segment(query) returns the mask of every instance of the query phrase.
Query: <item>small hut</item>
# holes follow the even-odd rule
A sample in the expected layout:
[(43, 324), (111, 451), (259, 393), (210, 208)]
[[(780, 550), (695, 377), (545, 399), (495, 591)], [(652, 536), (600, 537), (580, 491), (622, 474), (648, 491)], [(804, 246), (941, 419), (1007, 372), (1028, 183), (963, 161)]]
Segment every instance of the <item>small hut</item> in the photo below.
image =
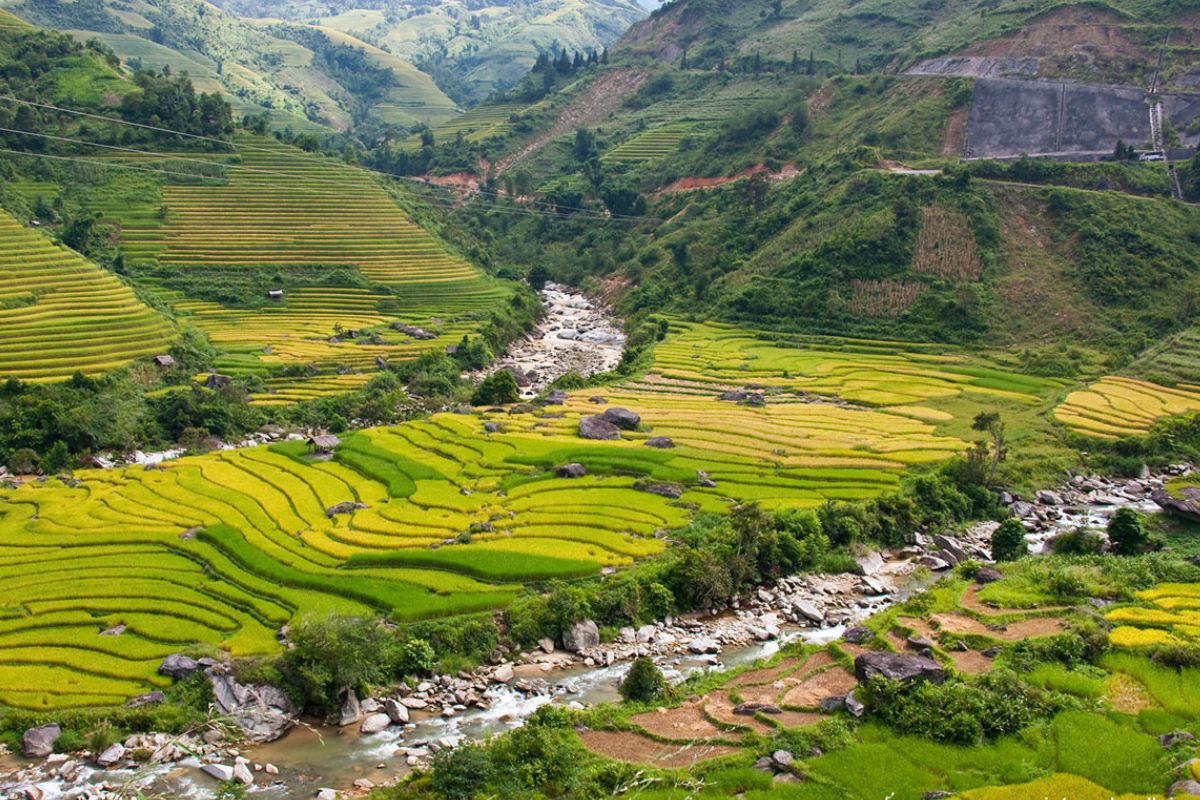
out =
[(337, 447), (340, 443), (339, 438), (331, 434), (322, 434), (309, 437), (306, 442), (310, 453), (331, 454)]
[(281, 289), (270, 289), (267, 293), (268, 299), (275, 301), (282, 301), (284, 296), (284, 291)]
[(169, 368), (177, 365), (175, 360), (171, 355), (165, 354), (154, 356), (153, 360), (156, 365), (161, 368)]

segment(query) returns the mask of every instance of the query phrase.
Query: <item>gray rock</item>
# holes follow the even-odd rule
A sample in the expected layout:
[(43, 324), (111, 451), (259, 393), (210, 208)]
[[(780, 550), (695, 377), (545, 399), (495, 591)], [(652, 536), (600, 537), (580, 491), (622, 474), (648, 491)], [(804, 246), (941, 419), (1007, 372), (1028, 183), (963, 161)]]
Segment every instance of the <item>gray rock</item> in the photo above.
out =
[(1168, 788), (1167, 797), (1184, 796), (1200, 796), (1200, 781), (1190, 780), (1182, 780), (1174, 783)]
[(410, 720), (409, 709), (394, 698), (389, 698), (384, 701), (383, 705), (384, 711), (389, 717), (394, 724), (407, 724)]
[(177, 653), (166, 657), (158, 668), (158, 674), (177, 680), (182, 680), (201, 668), (200, 662), (185, 655)]
[(820, 623), (824, 621), (825, 615), (820, 609), (813, 604), (807, 601), (797, 601), (792, 606), (792, 612), (798, 617), (802, 617), (814, 623)]
[(226, 782), (232, 780), (234, 772), (233, 768), (229, 766), (221, 764), (202, 764), (199, 770), (220, 782)]
[(562, 478), (580, 478), (587, 475), (587, 469), (582, 464), (576, 463), (568, 463), (558, 466), (555, 470), (556, 476)]
[(368, 715), (382, 711), (382, 706), (378, 701), (371, 697), (368, 697), (360, 701), (360, 707), (363, 713)]
[(563, 643), (566, 650), (577, 653), (598, 646), (600, 642), (600, 638), (598, 628), (595, 622), (591, 620), (583, 620), (573, 624), (563, 635)]
[(721, 652), (721, 644), (714, 639), (707, 637), (699, 637), (692, 640), (688, 643), (688, 650), (695, 654), (715, 654)]
[(696, 482), (698, 486), (706, 488), (714, 488), (718, 485), (710, 476), (708, 472), (701, 470), (697, 470), (697, 477)]
[(538, 646), (545, 654), (549, 654), (553, 652), (555, 648), (555, 644), (552, 638), (543, 638), (538, 640)]
[(1025, 501), (1018, 500), (1009, 505), (1009, 509), (1013, 516), (1019, 519), (1024, 519), (1033, 515), (1035, 511), (1035, 506)]
[(157, 690), (141, 694), (134, 697), (127, 701), (123, 706), (127, 708), (138, 708), (151, 705), (157, 705), (165, 702), (165, 695), (163, 691)]
[(338, 800), (338, 793), (336, 790), (329, 788), (323, 788), (318, 790), (315, 796), (317, 800)]
[(641, 419), (639, 415), (624, 408), (618, 407), (609, 407), (601, 415), (602, 419), (622, 429), (629, 430), (634, 430), (641, 424)]
[(327, 509), (325, 513), (328, 518), (332, 518), (337, 515), (342, 514), (351, 514), (358, 510), (368, 508), (364, 504), (353, 501), (343, 501)]
[(845, 700), (846, 710), (854, 716), (860, 718), (864, 715), (866, 709), (864, 704), (856, 698), (854, 691), (846, 695)]
[(283, 736), (297, 721), (298, 711), (286, 693), (277, 687), (264, 685), (252, 686), (239, 683), (230, 674), (214, 671), (209, 673), (209, 680), (213, 693), (216, 708), (222, 714), (229, 716), (241, 730), (244, 738), (250, 741), (259, 743), (273, 741)]
[(872, 576), (882, 569), (885, 563), (881, 553), (877, 551), (872, 551), (855, 559), (866, 576)]
[(598, 416), (581, 417), (579, 422), (578, 435), (582, 438), (592, 440), (620, 440), (620, 429), (614, 424), (605, 420)]
[(735, 715), (748, 716), (753, 716), (758, 713), (774, 715), (778, 715), (782, 713), (782, 709), (773, 704), (757, 703), (741, 703), (734, 707), (733, 712)]
[(1177, 730), (1162, 735), (1158, 737), (1160, 744), (1165, 748), (1170, 748), (1180, 743), (1192, 743), (1196, 742), (1196, 736), (1186, 731)]
[(933, 571), (943, 571), (948, 569), (952, 566), (948, 562), (941, 558), (927, 554), (921, 556), (918, 560), (919, 564)]
[(957, 564), (967, 560), (968, 556), (961, 543), (955, 538), (939, 534), (933, 536), (933, 541), (943, 554), (943, 558), (953, 564)]
[(51, 755), (54, 750), (54, 744), (61, 734), (61, 729), (59, 725), (53, 723), (30, 728), (24, 732), (22, 738), (22, 754), (29, 758), (41, 758)]
[(883, 595), (888, 593), (887, 587), (878, 580), (869, 576), (864, 576), (860, 582), (864, 594), (875, 596)]
[(684, 486), (675, 483), (656, 481), (640, 481), (635, 484), (634, 488), (640, 491), (671, 499), (677, 499), (681, 497), (684, 492)]
[(362, 716), (361, 706), (357, 694), (352, 690), (346, 690), (343, 695), (342, 702), (339, 709), (338, 720), (338, 725), (343, 727), (357, 723)]
[(1200, 522), (1200, 504), (1191, 499), (1186, 500), (1178, 499), (1165, 490), (1160, 488), (1154, 490), (1151, 494), (1151, 500), (1170, 514), (1195, 522)]
[(846, 695), (837, 695), (824, 698), (819, 702), (819, 709), (822, 713), (831, 714), (846, 708)]
[(844, 641), (853, 644), (862, 644), (873, 639), (875, 635), (872, 630), (864, 626), (855, 626), (847, 629), (844, 633), (842, 637)]
[(921, 651), (928, 651), (932, 649), (935, 644), (928, 638), (923, 636), (916, 635), (910, 636), (906, 639), (906, 646), (910, 649)]
[(984, 585), (1001, 580), (1003, 576), (997, 569), (990, 567), (984, 567), (975, 572), (974, 579), (978, 584)]
[(244, 761), (240, 760), (234, 764), (232, 771), (233, 780), (242, 785), (248, 786), (254, 783), (254, 776), (250, 769)]
[(786, 769), (790, 768), (794, 762), (794, 758), (791, 752), (782, 749), (774, 752), (771, 757), (774, 763), (781, 768)]
[(881, 651), (874, 651), (860, 655), (855, 658), (855, 674), (858, 680), (863, 683), (878, 675), (890, 680), (897, 680), (902, 682), (927, 681), (940, 684), (945, 678), (945, 672), (941, 665), (929, 657)]
[(391, 717), (386, 713), (376, 713), (368, 716), (364, 719), (360, 727), (360, 732), (364, 734), (374, 734), (379, 733), (387, 729), (392, 723)]
[(671, 438), (663, 436), (656, 436), (646, 440), (644, 444), (649, 447), (659, 449), (671, 449), (676, 446)]
[(112, 766), (121, 761), (125, 756), (125, 748), (123, 744), (119, 742), (111, 745), (96, 757), (96, 764), (102, 768), (107, 768)]

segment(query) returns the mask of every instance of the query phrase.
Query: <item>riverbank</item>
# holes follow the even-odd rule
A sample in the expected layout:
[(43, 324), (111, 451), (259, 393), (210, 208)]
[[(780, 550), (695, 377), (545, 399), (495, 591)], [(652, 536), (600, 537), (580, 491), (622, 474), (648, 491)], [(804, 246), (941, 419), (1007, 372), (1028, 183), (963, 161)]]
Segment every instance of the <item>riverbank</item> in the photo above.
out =
[[(442, 675), (347, 704), (337, 726), (290, 717), (279, 730), (291, 727), (281, 739), (247, 748), (207, 733), (183, 739), (132, 737), (123, 743), (124, 751), (103, 770), (95, 763), (99, 754), (81, 753), (35, 760), (10, 760), (0, 780), (0, 791), (20, 799), (55, 800), (86, 788), (96, 798), (121, 797), (124, 786), (174, 797), (211, 798), (220, 776), (241, 777), (262, 798), (312, 797), (319, 789), (354, 791), (390, 783), (427, 764), (436, 751), (515, 727), (542, 705), (556, 703), (580, 708), (616, 699), (616, 687), (634, 657), (649, 656), (676, 681), (697, 670), (722, 669), (769, 655), (789, 640), (828, 641), (838, 638), (845, 627), (881, 611), (927, 585), (965, 559), (986, 561), (993, 523), (979, 523), (954, 536), (916, 534), (912, 546), (886, 550), (863, 550), (856, 555), (861, 575), (795, 575), (736, 599), (729, 607), (667, 619), (638, 628), (622, 628), (612, 641), (601, 642), (595, 626), (585, 621), (572, 630), (570, 650), (546, 639), (538, 648), (458, 675)], [(1078, 475), (1055, 490), (1039, 492), (1032, 498), (1006, 497), (1011, 512), (1023, 521), (1035, 551), (1056, 535), (1080, 526), (1101, 527), (1118, 508), (1153, 509), (1152, 494), (1170, 478), (1189, 469), (1181, 465), (1162, 474), (1131, 481)], [(228, 674), (221, 665), (207, 665), (213, 676)], [(245, 687), (234, 684), (232, 694), (250, 696)], [(238, 716), (236, 706), (218, 710)]]

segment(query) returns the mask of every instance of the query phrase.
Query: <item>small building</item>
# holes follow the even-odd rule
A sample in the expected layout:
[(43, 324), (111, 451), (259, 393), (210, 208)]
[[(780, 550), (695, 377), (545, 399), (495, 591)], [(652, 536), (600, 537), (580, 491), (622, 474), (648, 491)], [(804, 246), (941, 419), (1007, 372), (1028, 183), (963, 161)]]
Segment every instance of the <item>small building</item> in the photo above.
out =
[(331, 434), (320, 434), (308, 438), (306, 443), (310, 452), (325, 454), (331, 453), (337, 448), (340, 443), (338, 437)]
[(280, 301), (284, 298), (284, 293), (282, 289), (270, 289), (267, 293), (269, 299), (276, 301)]
[(156, 365), (161, 368), (167, 368), (175, 366), (176, 362), (173, 357), (167, 354), (163, 354), (154, 356), (153, 360)]

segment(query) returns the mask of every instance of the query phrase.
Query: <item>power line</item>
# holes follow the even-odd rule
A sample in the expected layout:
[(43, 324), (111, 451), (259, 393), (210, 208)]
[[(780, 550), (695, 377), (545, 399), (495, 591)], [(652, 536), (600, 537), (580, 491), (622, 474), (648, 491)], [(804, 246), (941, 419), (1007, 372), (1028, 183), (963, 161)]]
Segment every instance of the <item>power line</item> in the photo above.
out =
[[(8, 95), (0, 95), (1, 100), (122, 125), (204, 141), (239, 150), (250, 150), (306, 162), (324, 162), (327, 157), (319, 156), (315, 157), (280, 149), (233, 142), (215, 137), (188, 133), (158, 126), (148, 125), (54, 105), (25, 100)], [(598, 220), (658, 223), (659, 219), (651, 217), (616, 214), (600, 214), (593, 209), (555, 204), (557, 208), (589, 215)], [(416, 177), (396, 174), (373, 168), (357, 165), (358, 169), (392, 179), (430, 185)], [(481, 189), (476, 190), (479, 194), (499, 198), (503, 196), (498, 192), (491, 192)], [(554, 217), (561, 216), (553, 212)]]

